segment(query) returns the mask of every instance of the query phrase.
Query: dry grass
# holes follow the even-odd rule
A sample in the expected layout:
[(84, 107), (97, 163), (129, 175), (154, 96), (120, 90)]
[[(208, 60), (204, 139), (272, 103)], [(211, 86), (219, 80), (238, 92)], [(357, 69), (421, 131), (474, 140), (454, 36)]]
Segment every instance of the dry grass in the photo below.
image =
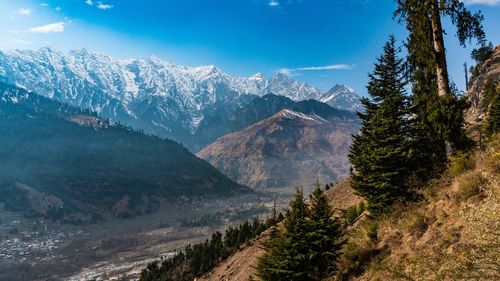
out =
[(450, 163), (447, 170), (447, 174), (452, 177), (456, 177), (461, 175), (465, 172), (470, 170), (474, 168), (476, 162), (473, 154), (468, 152), (466, 153), (460, 153), (456, 155), (451, 157), (450, 162)]
[[(341, 271), (335, 280), (500, 280), (500, 134), (492, 139), (489, 147), (485, 150), (470, 154), (462, 154), (452, 160), (445, 176), (430, 183), (422, 192), (423, 200), (417, 203), (402, 204), (394, 207), (388, 215), (375, 221), (366, 220), (352, 231), (340, 265)], [(376, 224), (376, 240), (370, 230)]]
[(456, 200), (459, 202), (465, 202), (471, 198), (484, 195), (484, 187), (487, 183), (487, 179), (478, 171), (472, 171), (464, 174), (457, 179), (458, 190), (455, 194)]

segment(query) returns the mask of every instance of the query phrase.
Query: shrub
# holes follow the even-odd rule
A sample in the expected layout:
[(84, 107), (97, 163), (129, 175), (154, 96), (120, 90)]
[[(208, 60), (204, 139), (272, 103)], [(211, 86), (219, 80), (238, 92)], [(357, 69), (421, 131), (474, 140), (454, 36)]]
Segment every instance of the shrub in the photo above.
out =
[(500, 133), (496, 134), (495, 134), (490, 137), (490, 145), (495, 149), (493, 149), (490, 154), (489, 152), (485, 159), (485, 168), (490, 171), (488, 172), (495, 173), (500, 173)]
[(363, 202), (356, 206), (353, 206), (347, 209), (345, 216), (346, 222), (348, 225), (352, 225), (359, 216), (364, 212), (365, 208), (364, 204)]
[(450, 161), (447, 172), (451, 177), (456, 177), (462, 174), (466, 171), (470, 170), (474, 167), (475, 163), (471, 153), (470, 152), (462, 153), (464, 152), (460, 152), (450, 157)]
[(375, 248), (374, 244), (368, 243), (363, 243), (362, 245), (358, 245), (354, 243), (348, 243), (344, 249), (344, 253), (341, 259), (339, 267), (338, 280), (350, 280), (354, 278), (352, 277), (360, 276), (370, 264), (374, 258), (378, 256), (381, 252), (381, 250)]
[(367, 224), (366, 229), (367, 236), (371, 242), (377, 242), (378, 238), (378, 224), (375, 222), (369, 222), (371, 223)]
[(460, 202), (466, 201), (471, 198), (482, 194), (483, 186), (486, 182), (486, 179), (482, 175), (477, 172), (472, 172), (464, 175), (460, 178), (458, 183), (459, 185), (459, 189), (456, 194), (456, 199)]

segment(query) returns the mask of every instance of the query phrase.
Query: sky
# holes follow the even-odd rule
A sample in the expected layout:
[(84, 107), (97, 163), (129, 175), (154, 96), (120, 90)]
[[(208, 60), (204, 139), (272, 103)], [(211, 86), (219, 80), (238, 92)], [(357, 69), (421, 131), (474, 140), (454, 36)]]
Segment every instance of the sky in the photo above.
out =
[[(287, 73), (295, 79), (326, 90), (337, 84), (349, 85), (359, 93), (365, 96), (368, 74), (373, 68), (376, 57), (380, 55), (384, 44), (390, 34), (395, 35), (401, 45), (407, 34), (403, 25), (393, 18), (395, 0), (132, 0), (0, 0), (0, 49), (36, 49), (47, 46), (64, 51), (86, 48), (118, 58), (137, 58), (153, 56), (187, 66), (214, 65), (232, 75), (249, 76), (261, 72), (267, 79), (279, 72)], [(454, 34), (455, 29), (445, 21), (447, 52), (450, 76), (461, 91), (465, 88), (463, 62), (470, 64), (470, 52), (475, 46), (460, 47)], [(485, 17), (484, 26), (487, 38), (496, 45), (500, 44), (500, 0), (466, 0), (467, 7), (473, 11), (481, 10)]]

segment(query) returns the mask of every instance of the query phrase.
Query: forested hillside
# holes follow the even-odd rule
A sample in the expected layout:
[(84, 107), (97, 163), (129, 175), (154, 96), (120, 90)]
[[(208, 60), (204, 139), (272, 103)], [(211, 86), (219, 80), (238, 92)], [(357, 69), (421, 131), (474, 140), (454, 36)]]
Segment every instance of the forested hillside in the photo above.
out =
[(224, 176), (204, 160), (198, 159), (178, 143), (153, 136), (148, 136), (117, 124), (111, 124), (93, 113), (64, 105), (21, 89), (0, 83), (0, 153), (2, 161), (0, 165), (0, 201), (6, 204), (7, 209), (22, 212), (29, 216), (42, 216), (75, 222), (102, 219), (109, 216), (127, 217), (154, 211), (165, 201), (171, 202), (204, 196), (227, 196), (247, 190)]

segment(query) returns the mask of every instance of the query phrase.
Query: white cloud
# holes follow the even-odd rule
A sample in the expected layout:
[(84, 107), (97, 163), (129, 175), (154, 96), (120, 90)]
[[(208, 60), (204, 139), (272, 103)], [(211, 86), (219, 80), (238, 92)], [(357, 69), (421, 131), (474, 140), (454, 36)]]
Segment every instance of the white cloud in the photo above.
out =
[(32, 14), (33, 10), (26, 8), (22, 8), (18, 9), (15, 13), (15, 14), (23, 16), (28, 16)]
[(336, 64), (332, 65), (318, 66), (309, 67), (289, 68), (283, 68), (276, 71), (280, 73), (284, 74), (288, 76), (298, 76), (297, 72), (308, 71), (312, 71), (333, 70), (351, 70), (355, 68), (355, 65), (343, 64)]
[(58, 22), (54, 23), (30, 28), (30, 32), (35, 33), (57, 33), (62, 32), (64, 31), (65, 23), (63, 22)]
[(45, 3), (41, 3), (40, 6), (45, 7), (49, 7), (49, 4)]
[(100, 2), (98, 2), (97, 7), (98, 8), (104, 10), (110, 9), (114, 7), (113, 5), (107, 4)]
[(463, 2), (468, 5), (476, 5), (474, 4), (481, 5), (489, 5), (491, 6), (496, 5), (500, 3), (500, 0), (464, 0)]
[(269, 3), (269, 6), (273, 6), (272, 7), (280, 5), (279, 4), (279, 2), (275, 0), (271, 0)]
[(84, 2), (88, 5), (92, 6), (93, 5), (93, 1), (91, 0), (87, 0)]
[(308, 67), (298, 68), (295, 70), (300, 71), (309, 71), (328, 70), (350, 70), (354, 68), (355, 66), (356, 65), (338, 64), (333, 64), (335, 65), (318, 66), (312, 67)]
[(57, 12), (61, 11), (61, 7), (59, 6), (58, 5), (55, 9), (56, 12), (57, 10)]

